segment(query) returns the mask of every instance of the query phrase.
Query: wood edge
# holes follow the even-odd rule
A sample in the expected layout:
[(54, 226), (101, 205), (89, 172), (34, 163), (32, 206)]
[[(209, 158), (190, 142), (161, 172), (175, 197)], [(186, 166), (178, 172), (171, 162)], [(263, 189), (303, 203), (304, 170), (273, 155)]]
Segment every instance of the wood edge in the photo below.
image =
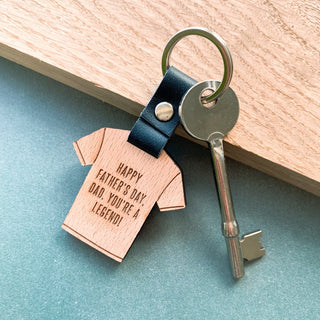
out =
[[(93, 83), (49, 64), (17, 50), (0, 42), (0, 56), (33, 70), (39, 73), (54, 79), (80, 91), (97, 98), (103, 101), (129, 113), (138, 116), (143, 108), (141, 104), (110, 91), (107, 89), (99, 87)], [(315, 195), (320, 196), (320, 183), (299, 173), (284, 167), (271, 161), (258, 156), (237, 146), (232, 145), (226, 142), (225, 149), (226, 156), (256, 169), (286, 182), (302, 189)], [(177, 134), (201, 145), (205, 144), (187, 136), (181, 127), (177, 129)]]
[(95, 249), (106, 255), (116, 261), (120, 263), (124, 260), (123, 259), (119, 257), (114, 255), (108, 251), (104, 249), (88, 239), (83, 236), (73, 229), (64, 223), (63, 223), (61, 227), (63, 229), (75, 237), (94, 248)]
[(258, 156), (237, 146), (235, 146), (225, 141), (225, 152), (226, 156), (258, 170), (269, 175), (281, 180), (301, 189), (310, 193), (317, 196), (320, 196), (320, 182), (316, 181), (297, 172), (289, 169), (264, 158)]
[(0, 42), (0, 56), (11, 61), (30, 69), (55, 80), (94, 97), (133, 115), (138, 116), (143, 109), (143, 105), (111, 91), (94, 83), (77, 76), (62, 69), (56, 67), (50, 64), (19, 51)]
[[(225, 155), (230, 158), (269, 175), (292, 185), (310, 193), (317, 196), (320, 196), (320, 182), (312, 179), (297, 172), (289, 169), (259, 156), (241, 148), (241, 147), (233, 145), (226, 141), (224, 141), (224, 147)], [(207, 148), (208, 148), (207, 143), (202, 141), (199, 141), (191, 137), (186, 133), (184, 132), (183, 128), (179, 126), (176, 133), (180, 136), (187, 139), (197, 143)]]

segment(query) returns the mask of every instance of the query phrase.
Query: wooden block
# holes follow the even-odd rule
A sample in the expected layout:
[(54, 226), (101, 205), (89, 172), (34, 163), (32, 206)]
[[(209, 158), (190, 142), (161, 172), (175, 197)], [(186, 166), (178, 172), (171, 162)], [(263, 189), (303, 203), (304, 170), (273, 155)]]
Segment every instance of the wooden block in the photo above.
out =
[[(5, 57), (94, 96), (136, 115), (150, 98), (161, 78), (160, 62), (163, 49), (168, 39), (179, 30), (191, 26), (202, 26), (217, 32), (225, 39), (233, 56), (234, 64), (234, 76), (231, 85), (239, 97), (241, 110), (239, 121), (228, 137), (225, 150), (228, 156), (320, 196), (320, 61), (318, 45), (320, 28), (320, 2), (311, 0), (229, 1), (218, 0), (214, 2), (200, 0), (184, 2), (176, 0), (168, 2), (152, 1), (60, 1), (5, 0), (0, 2), (0, 54)], [(173, 53), (172, 64), (197, 80), (222, 79), (222, 63), (218, 51), (205, 40), (197, 37), (191, 37), (181, 41)]]
[(86, 243), (117, 261), (122, 261), (152, 208), (156, 202), (161, 211), (181, 209), (185, 207), (183, 184), (180, 170), (166, 152), (162, 152), (158, 159), (146, 153), (128, 142), (127, 137), (130, 131), (104, 128), (82, 138), (74, 143), (75, 150), (82, 165), (93, 165), (90, 170), (62, 226), (65, 230)]

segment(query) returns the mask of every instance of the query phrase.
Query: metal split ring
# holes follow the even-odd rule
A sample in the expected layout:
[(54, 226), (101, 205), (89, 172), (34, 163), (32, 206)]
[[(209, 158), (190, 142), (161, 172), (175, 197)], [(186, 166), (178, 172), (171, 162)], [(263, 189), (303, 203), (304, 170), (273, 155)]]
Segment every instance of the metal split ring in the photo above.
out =
[(168, 42), (163, 52), (162, 59), (162, 70), (163, 76), (167, 70), (170, 66), (169, 62), (172, 51), (175, 45), (183, 38), (190, 35), (198, 35), (203, 37), (211, 41), (218, 49), (222, 57), (224, 65), (224, 73), (223, 78), (220, 85), (214, 93), (208, 96), (204, 99), (206, 103), (208, 103), (218, 99), (228, 88), (231, 81), (233, 70), (233, 64), (231, 55), (229, 50), (225, 42), (219, 35), (204, 28), (197, 27), (193, 27), (184, 29), (175, 34)]

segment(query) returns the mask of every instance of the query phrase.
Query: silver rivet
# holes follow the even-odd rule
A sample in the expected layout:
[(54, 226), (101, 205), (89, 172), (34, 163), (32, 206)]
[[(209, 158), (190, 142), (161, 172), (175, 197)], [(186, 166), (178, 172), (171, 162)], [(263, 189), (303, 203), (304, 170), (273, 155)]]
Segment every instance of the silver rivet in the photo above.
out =
[(158, 104), (155, 109), (155, 115), (159, 121), (167, 121), (171, 119), (174, 113), (174, 111), (173, 107), (170, 103), (166, 102), (162, 102)]

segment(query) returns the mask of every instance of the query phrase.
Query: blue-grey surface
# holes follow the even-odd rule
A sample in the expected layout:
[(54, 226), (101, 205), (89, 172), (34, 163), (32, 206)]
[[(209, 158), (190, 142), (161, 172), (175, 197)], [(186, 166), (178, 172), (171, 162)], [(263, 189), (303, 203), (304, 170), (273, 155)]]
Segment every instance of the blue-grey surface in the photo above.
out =
[(167, 149), (183, 170), (187, 203), (187, 209), (162, 214), (156, 207), (152, 211), (124, 261), (119, 264), (88, 246), (61, 229), (61, 225), (89, 169), (80, 165), (72, 146), (73, 141), (103, 126), (130, 129), (135, 121), (134, 117), (84, 94), (6, 60), (0, 61), (0, 129), (1, 139), (0, 202), (1, 206), (0, 319), (69, 319), (310, 319), (320, 319), (320, 273), (319, 269), (320, 259), (320, 199), (285, 183), (231, 160), (227, 162), (237, 217), (243, 233), (259, 228), (264, 232), (263, 240), (267, 253), (263, 259), (246, 266), (246, 277), (235, 283), (231, 278), (224, 240), (221, 234), (219, 209), (208, 150), (178, 137), (172, 140)]

